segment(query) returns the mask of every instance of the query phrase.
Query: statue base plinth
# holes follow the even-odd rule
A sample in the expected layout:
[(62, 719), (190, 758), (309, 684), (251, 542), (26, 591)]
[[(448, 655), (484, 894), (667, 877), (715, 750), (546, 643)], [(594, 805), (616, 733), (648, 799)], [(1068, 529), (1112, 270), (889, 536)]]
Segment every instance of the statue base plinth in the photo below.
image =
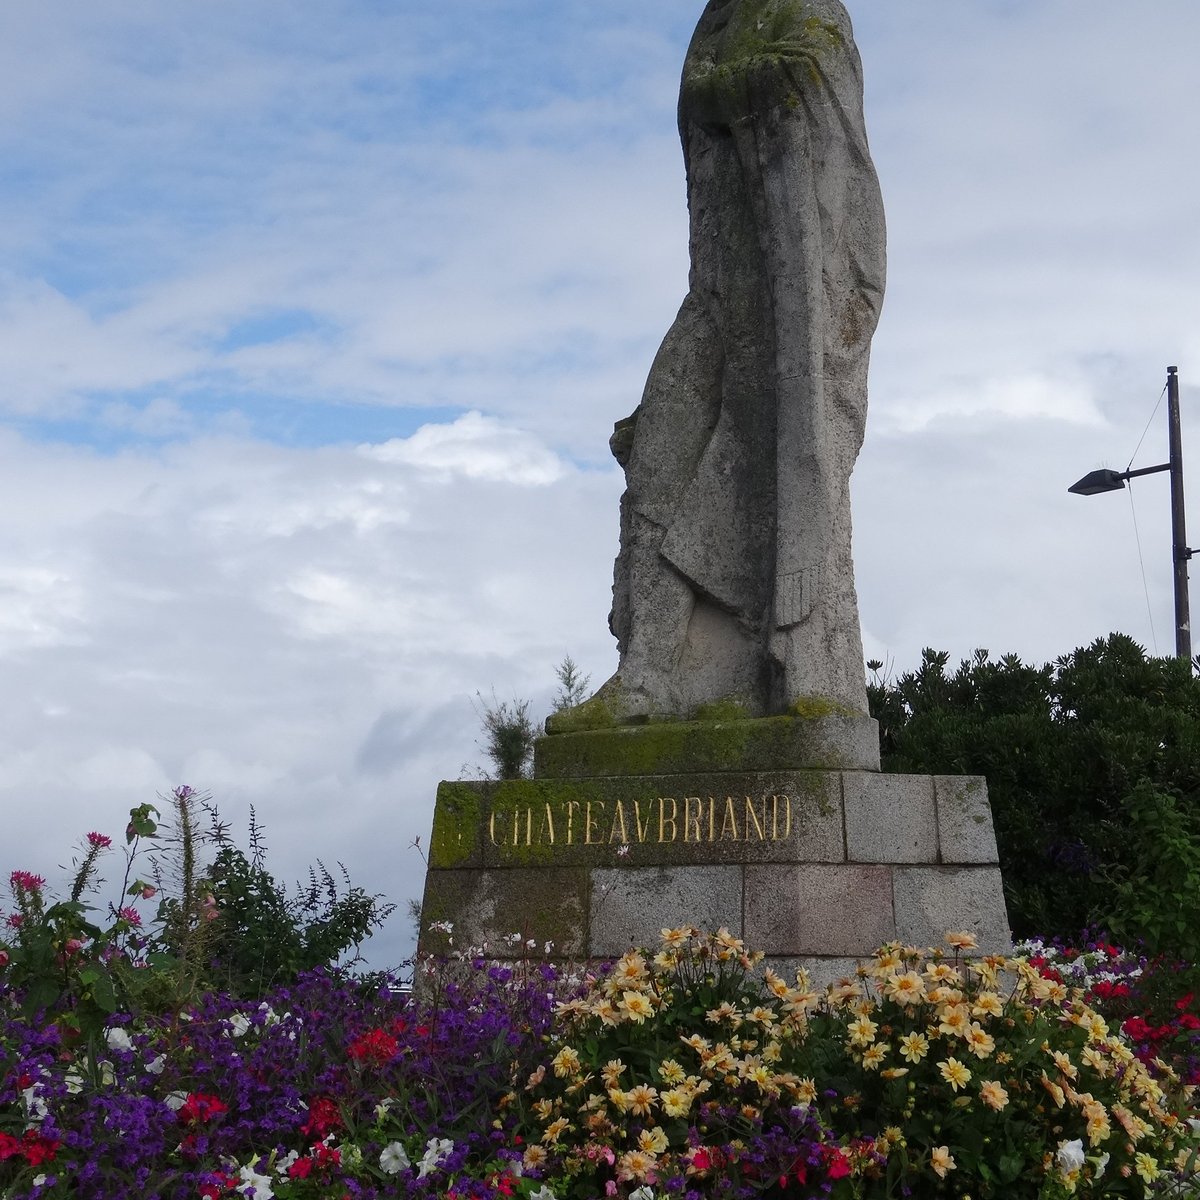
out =
[[(429, 932), (430, 922), (451, 922), (454, 949), (474, 948), (498, 960), (532, 955), (567, 962), (617, 957), (632, 945), (655, 947), (661, 929), (689, 924), (711, 929), (726, 926), (779, 970), (805, 966), (823, 981), (845, 974), (884, 942), (939, 946), (947, 930), (973, 931), (983, 952), (1007, 952), (1011, 945), (986, 785), (982, 778), (887, 775), (872, 771), (791, 768), (712, 770), (649, 774), (615, 771), (589, 776), (570, 773), (565, 757), (556, 766), (563, 776), (492, 782), (447, 782), (439, 786), (423, 909), (421, 951), (437, 954), (451, 948), (444, 935)], [(543, 739), (551, 743), (596, 736), (580, 734)], [(589, 768), (603, 752), (580, 759)]]
[(591, 777), (676, 775), (694, 772), (733, 772), (808, 769), (879, 771), (880, 763), (877, 721), (867, 716), (830, 713), (807, 717), (789, 715), (754, 719), (663, 722), (548, 734), (535, 742), (534, 773), (536, 778), (586, 778)]

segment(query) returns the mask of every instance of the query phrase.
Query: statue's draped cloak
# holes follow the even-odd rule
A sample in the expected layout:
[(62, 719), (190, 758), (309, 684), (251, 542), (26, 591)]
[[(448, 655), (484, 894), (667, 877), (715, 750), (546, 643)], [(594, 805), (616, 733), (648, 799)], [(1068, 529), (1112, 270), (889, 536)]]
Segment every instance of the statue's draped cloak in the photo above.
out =
[[(797, 697), (821, 695), (865, 710), (861, 645), (851, 563), (848, 480), (864, 435), (869, 345), (882, 302), (885, 268), (882, 202), (863, 123), (861, 67), (847, 15), (838, 0), (712, 0), (700, 20), (685, 63), (678, 116), (688, 179), (691, 264), (690, 291), (655, 360), (639, 409), (626, 467), (627, 485), (613, 615), (626, 681), (640, 685), (683, 653), (667, 649), (652, 670), (638, 638), (639, 620), (662, 637), (661, 615), (645, 608), (659, 602), (633, 543), (647, 540), (699, 598), (733, 618), (764, 660), (745, 674), (773, 694), (759, 697), (758, 708), (774, 711)], [(811, 16), (837, 25), (838, 36), (804, 24)]]

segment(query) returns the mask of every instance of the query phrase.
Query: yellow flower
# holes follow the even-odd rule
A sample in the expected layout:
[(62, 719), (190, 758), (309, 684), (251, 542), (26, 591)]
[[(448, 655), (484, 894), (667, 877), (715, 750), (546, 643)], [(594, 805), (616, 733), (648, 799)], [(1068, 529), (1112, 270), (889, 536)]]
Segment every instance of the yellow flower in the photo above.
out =
[(887, 1056), (887, 1046), (876, 1043), (864, 1050), (861, 1061), (864, 1068), (868, 1070), (876, 1070)]
[(630, 1095), (619, 1088), (610, 1088), (608, 1091), (609, 1100), (618, 1113), (623, 1114), (628, 1111), (630, 1103)]
[(621, 1059), (617, 1058), (608, 1061), (602, 1069), (601, 1074), (607, 1089), (617, 1088), (619, 1078), (626, 1068), (626, 1066)]
[(547, 1126), (542, 1136), (541, 1140), (546, 1143), (555, 1144), (563, 1132), (568, 1128), (569, 1124), (568, 1119), (560, 1117)]
[(547, 1098), (543, 1098), (536, 1101), (533, 1106), (534, 1111), (539, 1119), (545, 1121), (549, 1119), (553, 1113), (554, 1109), (553, 1101)]
[(640, 1133), (638, 1139), (638, 1145), (641, 1150), (650, 1154), (662, 1154), (668, 1149), (668, 1140), (661, 1128), (657, 1127), (653, 1129), (643, 1129)]
[(900, 1078), (909, 1073), (909, 1068), (905, 1067), (894, 1067), (881, 1070), (881, 1077), (887, 1079), (893, 1079)]
[(645, 960), (641, 954), (636, 951), (629, 951), (619, 959), (613, 968), (610, 978), (618, 984), (638, 983), (647, 977), (647, 969)]
[(612, 1026), (619, 1023), (620, 1017), (617, 1009), (608, 998), (598, 1001), (594, 1008), (594, 1015), (600, 1019), (604, 1025)]
[(938, 1069), (944, 1080), (950, 1084), (955, 1093), (971, 1079), (971, 1071), (954, 1057), (951, 1057), (938, 1064)]
[(653, 1171), (657, 1164), (656, 1157), (641, 1150), (631, 1150), (620, 1156), (617, 1163), (617, 1178), (623, 1181), (633, 1181), (644, 1180), (649, 1172)]
[(1060, 1072), (1068, 1078), (1072, 1080), (1076, 1079), (1078, 1075), (1078, 1071), (1067, 1055), (1060, 1051), (1052, 1051), (1051, 1055)]
[(999, 1017), (1003, 1015), (1003, 1003), (999, 995), (991, 991), (980, 992), (976, 998), (971, 1010), (972, 1016), (976, 1017), (989, 1016)]
[(635, 1023), (642, 1024), (648, 1016), (652, 1016), (654, 1010), (653, 1005), (647, 996), (639, 992), (628, 990), (623, 993), (620, 1008)]
[(902, 974), (890, 976), (886, 981), (884, 989), (887, 996), (899, 1004), (906, 1006), (919, 1002), (925, 994), (925, 985), (920, 975), (914, 971), (909, 971)]
[(539, 1169), (548, 1161), (548, 1153), (542, 1145), (534, 1144), (528, 1146), (523, 1155), (522, 1160), (523, 1166), (528, 1169)]
[(980, 1098), (986, 1105), (996, 1111), (1000, 1111), (1007, 1106), (1009, 1099), (1008, 1091), (997, 1081), (991, 1080), (984, 1080), (980, 1086)]
[(699, 931), (691, 927), (681, 927), (673, 929), (661, 929), (661, 939), (666, 948), (677, 949), (684, 945), (691, 938), (698, 935)]
[(580, 1068), (580, 1060), (577, 1052), (572, 1047), (564, 1047), (554, 1058), (551, 1062), (555, 1075), (561, 1078), (566, 1078), (578, 1072)]
[(900, 1054), (907, 1061), (914, 1064), (918, 1063), (925, 1057), (929, 1050), (929, 1043), (927, 1038), (922, 1034), (914, 1032), (903, 1037), (900, 1042)]
[(829, 996), (836, 1003), (844, 1003), (862, 996), (864, 992), (862, 985), (855, 979), (848, 977), (843, 977), (834, 984), (830, 985)]
[(958, 932), (948, 932), (944, 939), (947, 944), (953, 948), (960, 951), (974, 950), (979, 946), (975, 935), (966, 931)]
[(1062, 1088), (1056, 1083), (1050, 1080), (1044, 1070), (1041, 1075), (1041, 1081), (1044, 1088), (1050, 1095), (1059, 1109), (1064, 1106), (1066, 1098)]
[(855, 1020), (849, 1023), (847, 1030), (852, 1045), (867, 1045), (873, 1042), (879, 1026), (864, 1013)]
[(1138, 1152), (1135, 1157), (1135, 1171), (1145, 1182), (1150, 1183), (1154, 1181), (1160, 1173), (1160, 1168), (1155, 1158), (1145, 1152)]
[(677, 1084), (686, 1078), (686, 1073), (681, 1065), (673, 1059), (666, 1059), (658, 1066), (658, 1074), (663, 1081), (669, 1084)]
[(943, 983), (961, 983), (961, 976), (958, 970), (948, 963), (942, 962), (929, 963), (924, 972), (926, 978), (934, 982)]
[(794, 1095), (799, 1105), (804, 1106), (811, 1104), (816, 1099), (817, 1091), (814, 1080), (806, 1077), (799, 1080), (794, 1089)]
[(724, 1001), (721, 1005), (706, 1012), (706, 1020), (710, 1023), (717, 1024), (725, 1020), (731, 1020), (734, 1028), (738, 1028), (742, 1022), (742, 1014), (728, 1001)]
[(649, 1115), (654, 1101), (658, 1093), (655, 1088), (642, 1084), (630, 1089), (626, 1094), (631, 1112), (635, 1115)]
[(968, 1010), (963, 1004), (948, 1004), (942, 1010), (940, 1023), (938, 1027), (939, 1032), (951, 1036), (966, 1037), (971, 1024)]
[(692, 1103), (692, 1094), (687, 1090), (680, 1088), (672, 1088), (662, 1092), (660, 1096), (660, 1103), (665, 1115), (672, 1118), (684, 1117), (688, 1112)]
[(942, 1146), (934, 1147), (931, 1153), (930, 1166), (939, 1177), (945, 1178), (948, 1172), (956, 1168), (956, 1163), (950, 1152), (948, 1146)]
[(995, 1040), (976, 1022), (972, 1022), (965, 1036), (968, 1045), (975, 1056), (982, 1059), (990, 1055), (995, 1050)]
[(703, 1054), (711, 1049), (711, 1042), (696, 1033), (687, 1037), (681, 1037), (681, 1041), (698, 1053)]
[(678, 959), (677, 955), (670, 951), (664, 950), (655, 954), (652, 961), (655, 966), (661, 971), (672, 971), (678, 964)]
[(733, 936), (727, 928), (722, 925), (713, 936), (714, 943), (730, 950), (739, 952), (744, 950), (744, 944), (742, 940)]

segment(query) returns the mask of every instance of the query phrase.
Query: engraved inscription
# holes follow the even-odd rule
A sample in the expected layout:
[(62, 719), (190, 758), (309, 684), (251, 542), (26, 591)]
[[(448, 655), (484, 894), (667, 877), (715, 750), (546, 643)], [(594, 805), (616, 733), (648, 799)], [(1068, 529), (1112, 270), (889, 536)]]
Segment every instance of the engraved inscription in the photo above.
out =
[(519, 805), (510, 809), (493, 809), (488, 820), (488, 833), (492, 846), (519, 848), (574, 846), (697, 844), (776, 842), (789, 840), (793, 831), (792, 797), (783, 793), (757, 796), (656, 797), (646, 800), (571, 800)]

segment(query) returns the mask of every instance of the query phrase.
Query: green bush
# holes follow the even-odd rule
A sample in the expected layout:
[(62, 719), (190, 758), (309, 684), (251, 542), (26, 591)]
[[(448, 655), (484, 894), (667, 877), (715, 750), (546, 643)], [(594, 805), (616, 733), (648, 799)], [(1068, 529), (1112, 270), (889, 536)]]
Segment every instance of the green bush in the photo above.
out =
[[(1011, 922), (1017, 935), (1074, 936), (1089, 924), (1112, 926), (1121, 920), (1123, 937), (1144, 939), (1152, 950), (1181, 954), (1192, 934), (1164, 916), (1180, 904), (1172, 882), (1187, 881), (1200, 853), (1195, 822), (1200, 800), (1200, 684), (1185, 661), (1150, 657), (1129, 638), (1117, 633), (1041, 667), (1028, 666), (1013, 654), (994, 660), (982, 650), (950, 672), (946, 653), (925, 650), (919, 668), (892, 681), (875, 676), (868, 689), (871, 712), (879, 720), (883, 766), (887, 771), (985, 775), (988, 781)], [(1136, 901), (1157, 887), (1171, 902), (1154, 916), (1150, 905)], [(1169, 828), (1170, 863), (1158, 861), (1160, 842)]]

